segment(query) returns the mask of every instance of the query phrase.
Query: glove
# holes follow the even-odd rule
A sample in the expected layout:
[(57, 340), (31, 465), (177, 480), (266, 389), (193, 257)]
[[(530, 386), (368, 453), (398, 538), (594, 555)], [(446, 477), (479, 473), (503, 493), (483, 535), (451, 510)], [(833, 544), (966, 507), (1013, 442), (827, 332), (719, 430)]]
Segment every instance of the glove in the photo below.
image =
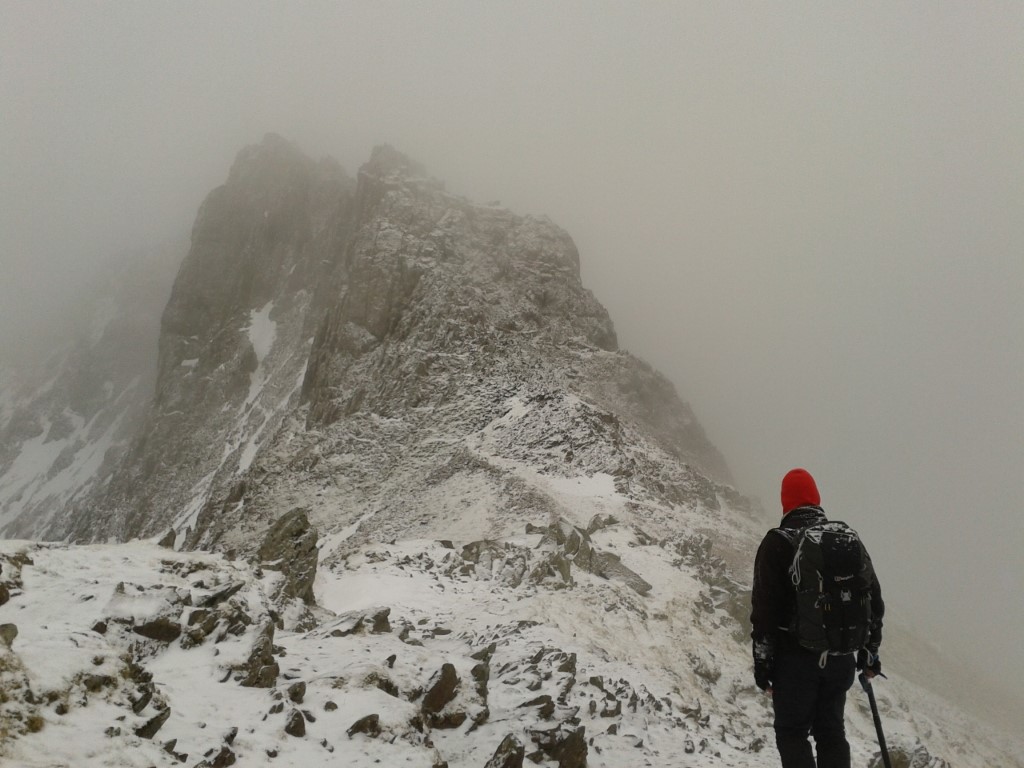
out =
[(765, 691), (772, 687), (772, 679), (774, 671), (774, 643), (769, 639), (755, 640), (753, 644), (754, 676), (757, 687)]
[(755, 661), (754, 666), (754, 676), (757, 687), (766, 692), (772, 686), (771, 680), (773, 671), (773, 664), (767, 661)]
[(881, 675), (881, 662), (877, 651), (872, 651), (866, 648), (863, 648), (858, 651), (857, 658), (857, 667), (859, 671), (869, 673), (869, 677)]

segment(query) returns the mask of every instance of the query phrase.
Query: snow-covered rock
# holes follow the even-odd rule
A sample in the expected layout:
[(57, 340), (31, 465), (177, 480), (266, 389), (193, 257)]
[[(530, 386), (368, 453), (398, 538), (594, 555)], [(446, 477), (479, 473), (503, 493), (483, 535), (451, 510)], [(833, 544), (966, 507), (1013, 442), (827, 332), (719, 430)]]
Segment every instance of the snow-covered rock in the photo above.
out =
[[(151, 542), (81, 546), (0, 541), (0, 561), (12, 600), (0, 608), (0, 621), (19, 626), (12, 649), (0, 645), (0, 758), (16, 766), (311, 766), (516, 766), (528, 759), (547, 766), (730, 766), (748, 768), (775, 766), (769, 701), (752, 684), (746, 640), (722, 593), (719, 564), (696, 542), (656, 541), (629, 523), (608, 522), (592, 536), (596, 547), (616, 553), (651, 586), (644, 594), (569, 561), (571, 584), (509, 578), (520, 558), (527, 571), (550, 553), (549, 533), (525, 533), (494, 542), (490, 561), (471, 542), (418, 540), (362, 545), (318, 570), (311, 626), (288, 630), (273, 606), (277, 575), (219, 554), (169, 551)], [(875, 687), (894, 754), (913, 765), (1020, 766), (1020, 744), (981, 725), (894, 673)], [(860, 691), (851, 692), (848, 720), (855, 765), (868, 765), (877, 750), (870, 713)]]

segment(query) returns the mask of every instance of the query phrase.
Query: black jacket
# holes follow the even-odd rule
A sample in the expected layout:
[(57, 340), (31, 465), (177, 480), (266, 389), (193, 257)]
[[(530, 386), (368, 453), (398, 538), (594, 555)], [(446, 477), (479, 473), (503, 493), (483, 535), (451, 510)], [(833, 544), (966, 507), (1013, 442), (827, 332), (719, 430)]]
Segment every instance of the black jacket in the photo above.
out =
[[(786, 642), (796, 602), (795, 594), (788, 571), (794, 555), (793, 546), (787, 538), (773, 529), (766, 534), (758, 550), (755, 560), (752, 594), (752, 635), (756, 654), (758, 645), (773, 649)], [(882, 637), (882, 622), (884, 614), (884, 605), (878, 580), (875, 575), (871, 588), (872, 620), (867, 648), (877, 654)], [(783, 517), (780, 528), (798, 530), (813, 524), (828, 521), (820, 506), (805, 506), (793, 510)]]

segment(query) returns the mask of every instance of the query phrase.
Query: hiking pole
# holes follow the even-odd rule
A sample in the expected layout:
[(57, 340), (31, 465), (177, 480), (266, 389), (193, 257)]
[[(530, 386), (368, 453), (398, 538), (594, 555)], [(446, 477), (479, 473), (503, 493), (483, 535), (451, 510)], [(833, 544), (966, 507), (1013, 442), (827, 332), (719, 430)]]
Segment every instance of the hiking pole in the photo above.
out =
[(885, 768), (892, 768), (884, 736), (880, 717), (872, 686), (870, 680), (864, 672), (860, 672), (859, 679), (861, 684), (868, 697), (876, 730), (882, 758)]

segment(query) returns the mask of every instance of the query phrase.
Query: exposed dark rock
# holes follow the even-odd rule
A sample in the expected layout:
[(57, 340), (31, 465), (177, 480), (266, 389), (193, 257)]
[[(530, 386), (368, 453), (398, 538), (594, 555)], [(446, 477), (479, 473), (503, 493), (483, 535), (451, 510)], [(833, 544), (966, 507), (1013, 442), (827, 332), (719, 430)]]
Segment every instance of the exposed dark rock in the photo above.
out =
[(272, 688), (276, 683), (280, 670), (273, 656), (273, 647), (274, 625), (270, 622), (266, 622), (254, 635), (253, 644), (247, 659), (237, 670), (240, 674), (240, 683), (244, 686), (262, 688)]
[(538, 706), (538, 714), (543, 719), (549, 719), (554, 712), (555, 708), (555, 704), (551, 696), (546, 694), (518, 705), (522, 708)]
[(547, 729), (532, 729), (528, 732), (532, 741), (537, 744), (540, 752), (549, 759), (557, 760), (559, 768), (585, 768), (588, 749), (585, 736), (585, 730), (583, 726), (575, 727), (563, 724)]
[(471, 675), (476, 683), (476, 689), (482, 700), (486, 703), (488, 696), (488, 685), (490, 677), (490, 663), (480, 662), (471, 669)]
[(180, 624), (165, 616), (160, 616), (141, 625), (132, 628), (133, 632), (144, 637), (165, 643), (169, 643), (175, 640), (181, 635), (182, 629)]
[(238, 592), (246, 585), (241, 581), (231, 583), (203, 598), (199, 601), (198, 605), (202, 607), (211, 607), (215, 606), (219, 603), (228, 599)]
[(288, 686), (287, 693), (289, 699), (294, 703), (301, 704), (305, 695), (306, 689), (306, 683), (299, 681)]
[(82, 677), (82, 683), (84, 688), (89, 692), (94, 693), (99, 691), (106, 687), (112, 687), (116, 684), (115, 679), (108, 675), (101, 675), (87, 674)]
[(304, 717), (299, 710), (293, 709), (288, 715), (284, 729), (287, 734), (296, 737), (301, 737), (305, 736), (306, 730), (306, 722)]
[(153, 698), (154, 690), (153, 684), (149, 683), (142, 686), (138, 697), (132, 699), (132, 709), (135, 714), (140, 714), (148, 705)]
[(600, 716), (605, 718), (621, 716), (622, 708), (622, 704), (621, 700), (615, 699), (611, 701), (605, 701), (604, 705), (600, 713)]
[(163, 726), (169, 718), (171, 713), (170, 708), (166, 708), (150, 719), (143, 725), (135, 729), (135, 734), (141, 738), (152, 739)]
[(589, 536), (600, 530), (614, 525), (619, 522), (613, 515), (609, 514), (604, 515), (600, 514), (595, 514), (588, 525), (586, 531)]
[(370, 714), (354, 722), (347, 730), (347, 734), (350, 738), (355, 734), (360, 733), (375, 738), (381, 734), (379, 714)]
[(0, 624), (0, 641), (9, 648), (11, 648), (18, 634), (18, 629), (16, 625), (12, 623), (6, 623), (4, 624)]
[(468, 717), (467, 713), (460, 711), (444, 712), (439, 714), (429, 713), (427, 715), (428, 722), (431, 728), (440, 730), (457, 728), (464, 724)]
[(377, 688), (394, 697), (399, 697), (400, 692), (397, 686), (387, 675), (373, 673), (367, 677), (366, 682), (374, 684)]
[(542, 559), (534, 566), (529, 575), (529, 582), (536, 584), (545, 583), (556, 588), (573, 584), (570, 563), (562, 552), (552, 552), (544, 555)]
[(313, 604), (313, 584), (315, 580), (319, 551), (317, 547), (318, 533), (311, 527), (305, 508), (296, 508), (278, 519), (267, 533), (257, 553), (263, 567), (280, 571), (285, 578), (281, 593), (284, 597), (301, 599), (308, 604)]
[(197, 765), (197, 768), (226, 768), (229, 766), (235, 765), (237, 760), (236, 756), (229, 746), (223, 744), (220, 749), (213, 754), (207, 757)]
[(471, 654), (471, 658), (478, 661), (489, 663), (491, 657), (496, 650), (497, 644), (495, 643), (490, 643), (490, 644)]
[(455, 698), (460, 681), (454, 666), (449, 663), (445, 663), (439, 672), (435, 674), (427, 686), (426, 691), (421, 707), (425, 713), (439, 713), (445, 705)]
[(356, 633), (367, 632), (374, 634), (390, 633), (392, 629), (389, 620), (390, 608), (384, 607), (375, 607), (358, 611), (353, 611), (340, 614), (338, 618), (328, 625), (330, 628), (329, 635), (333, 637), (345, 637)]
[(502, 741), (489, 761), (485, 764), (484, 768), (522, 768), (525, 751), (524, 745), (514, 734), (508, 734)]

